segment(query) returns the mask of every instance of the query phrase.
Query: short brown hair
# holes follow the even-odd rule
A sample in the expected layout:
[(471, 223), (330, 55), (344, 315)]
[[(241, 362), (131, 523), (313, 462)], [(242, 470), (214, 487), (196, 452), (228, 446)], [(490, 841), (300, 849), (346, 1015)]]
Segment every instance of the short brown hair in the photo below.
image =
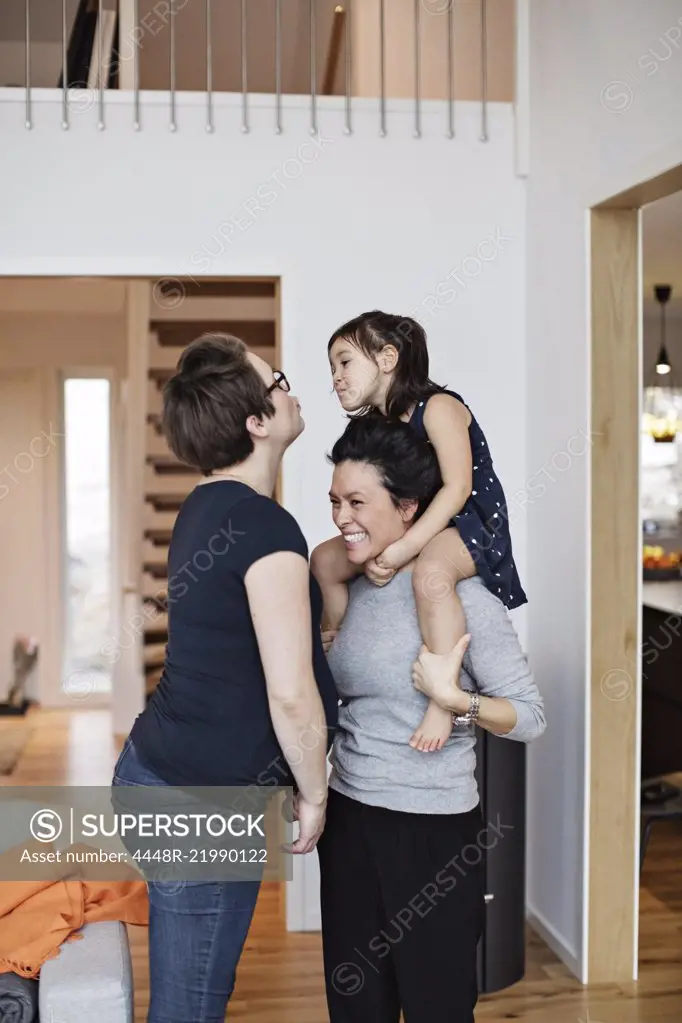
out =
[(252, 415), (262, 418), (273, 416), (275, 409), (262, 378), (248, 359), (247, 344), (234, 336), (216, 333), (202, 335), (187, 346), (178, 360), (176, 374), (167, 381), (163, 393), (163, 429), (170, 447), (178, 459), (198, 469), (206, 476), (216, 469), (232, 466), (245, 460), (254, 451), (254, 443), (246, 427), (246, 419)]

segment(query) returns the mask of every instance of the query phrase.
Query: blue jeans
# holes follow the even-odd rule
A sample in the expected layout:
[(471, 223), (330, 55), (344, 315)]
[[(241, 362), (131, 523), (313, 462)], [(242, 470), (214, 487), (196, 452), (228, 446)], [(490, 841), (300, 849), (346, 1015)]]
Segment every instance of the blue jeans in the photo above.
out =
[[(212, 882), (211, 881), (148, 881), (150, 915), (149, 920), (150, 1005), (146, 1023), (224, 1023), (227, 1004), (234, 987), (236, 971), (254, 911), (260, 886), (259, 881)], [(129, 737), (116, 763), (112, 785), (117, 786), (165, 786), (165, 782), (142, 764)]]

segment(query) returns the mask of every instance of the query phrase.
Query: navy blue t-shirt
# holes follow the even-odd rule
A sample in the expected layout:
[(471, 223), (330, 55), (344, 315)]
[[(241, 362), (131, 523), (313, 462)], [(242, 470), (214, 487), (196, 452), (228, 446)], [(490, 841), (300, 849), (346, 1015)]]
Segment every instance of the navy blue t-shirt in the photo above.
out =
[[(169, 785), (292, 785), (294, 780), (281, 750), (271, 721), (264, 673), (243, 579), (250, 566), (262, 557), (280, 551), (293, 551), (308, 560), (308, 548), (301, 530), (292, 515), (274, 501), (236, 481), (220, 480), (196, 487), (181, 506), (172, 534), (168, 563), (169, 637), (163, 674), (147, 706), (134, 723), (130, 736), (141, 759)], [(322, 597), (318, 584), (310, 574), (314, 673), (326, 715), (329, 742), (337, 721), (337, 695), (321, 640)]]

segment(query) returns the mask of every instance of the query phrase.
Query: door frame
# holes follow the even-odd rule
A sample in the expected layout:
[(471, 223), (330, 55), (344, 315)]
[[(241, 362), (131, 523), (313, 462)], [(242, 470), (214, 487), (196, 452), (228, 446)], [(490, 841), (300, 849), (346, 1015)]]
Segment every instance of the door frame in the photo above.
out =
[(682, 162), (589, 207), (591, 374), (591, 427), (593, 440), (590, 469), (590, 606), (587, 641), (589, 664), (588, 669), (586, 797), (588, 827), (586, 831), (587, 880), (584, 921), (585, 979), (590, 983), (627, 982), (638, 977), (641, 711), (641, 524), (639, 491), (642, 388), (642, 328), (641, 207), (682, 190)]

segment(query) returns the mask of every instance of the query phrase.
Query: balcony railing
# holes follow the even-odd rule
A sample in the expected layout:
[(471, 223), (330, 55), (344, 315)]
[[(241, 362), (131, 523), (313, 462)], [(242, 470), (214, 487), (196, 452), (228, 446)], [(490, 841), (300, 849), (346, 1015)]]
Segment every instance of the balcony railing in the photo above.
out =
[(423, 103), (434, 100), (442, 101), (445, 133), (454, 138), (456, 102), (464, 100), (480, 103), (480, 139), (488, 139), (488, 103), (514, 101), (514, 0), (291, 0), (10, 0), (0, 13), (0, 46), (8, 58), (3, 85), (24, 90), (26, 128), (33, 127), (32, 94), (37, 87), (59, 87), (62, 99), (62, 127), (67, 130), (76, 112), (96, 107), (98, 128), (106, 129), (107, 94), (114, 88), (132, 93), (134, 129), (142, 129), (144, 94), (153, 89), (167, 94), (170, 131), (176, 131), (178, 94), (190, 91), (204, 93), (207, 132), (215, 131), (214, 96), (233, 92), (241, 95), (241, 130), (250, 132), (250, 97), (260, 92), (273, 95), (273, 130), (284, 132), (283, 95), (308, 96), (311, 133), (318, 134), (321, 97), (343, 97), (346, 133), (353, 131), (353, 100), (357, 97), (376, 98), (379, 134), (388, 133), (392, 100), (409, 100), (413, 107), (414, 136), (421, 137)]

